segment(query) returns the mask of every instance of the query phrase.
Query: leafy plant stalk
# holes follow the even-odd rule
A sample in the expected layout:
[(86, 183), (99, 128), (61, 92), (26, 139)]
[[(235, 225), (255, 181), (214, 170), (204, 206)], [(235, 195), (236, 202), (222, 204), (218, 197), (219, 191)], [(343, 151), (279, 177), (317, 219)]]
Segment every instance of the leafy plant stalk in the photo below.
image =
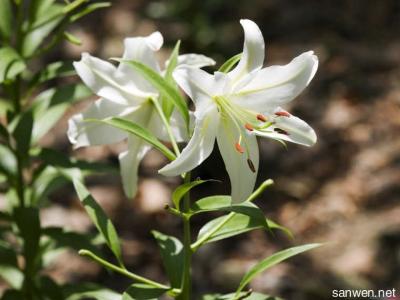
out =
[[(183, 220), (183, 245), (184, 249), (183, 250), (184, 256), (182, 288), (181, 295), (176, 299), (183, 300), (191, 300), (191, 261), (192, 257), (191, 238), (191, 231), (190, 218), (184, 215)], [(187, 213), (190, 209), (190, 191), (184, 196), (183, 203), (183, 207), (182, 212)], [(185, 174), (184, 183), (190, 182), (191, 176), (190, 172)]]

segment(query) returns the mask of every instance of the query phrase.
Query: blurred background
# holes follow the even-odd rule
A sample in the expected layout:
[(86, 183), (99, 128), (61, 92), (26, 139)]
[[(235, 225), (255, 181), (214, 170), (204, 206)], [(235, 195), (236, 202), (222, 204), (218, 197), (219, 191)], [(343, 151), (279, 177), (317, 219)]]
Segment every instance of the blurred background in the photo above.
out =
[[(287, 63), (302, 52), (314, 50), (319, 57), (320, 67), (309, 87), (286, 109), (305, 120), (316, 130), (319, 140), (315, 147), (309, 148), (289, 144), (287, 150), (271, 140), (259, 140), (261, 155), (259, 181), (272, 177), (276, 183), (257, 202), (269, 217), (291, 229), (295, 236), (294, 241), (278, 233), (274, 236), (260, 230), (208, 245), (194, 256), (194, 288), (197, 295), (213, 291), (228, 292), (234, 290), (243, 273), (258, 260), (286, 247), (311, 242), (327, 242), (324, 247), (292, 259), (275, 267), (253, 281), (251, 286), (254, 290), (291, 299), (331, 299), (332, 289), (341, 289), (400, 289), (400, 4), (398, 0), (367, 1), (321, 0), (310, 1), (264, 0), (231, 1), (217, 0), (192, 1), (188, 0), (151, 1), (146, 0), (114, 0), (111, 8), (96, 12), (70, 30), (84, 41), (82, 46), (64, 45), (46, 57), (47, 62), (63, 59), (78, 60), (81, 52), (86, 51), (104, 59), (122, 55), (123, 37), (146, 35), (158, 29), (165, 37), (165, 46), (159, 54), (160, 63), (166, 60), (177, 38), (182, 40), (181, 51), (203, 53), (214, 58), (218, 65), (242, 50), (243, 34), (238, 19), (251, 18), (261, 27), (266, 44), (266, 65)], [(166, 162), (158, 152), (152, 151), (145, 158), (140, 168), (141, 178), (139, 195), (133, 200), (124, 198), (118, 172), (91, 177), (88, 183), (94, 195), (113, 220), (123, 240), (124, 260), (134, 272), (159, 280), (165, 280), (157, 247), (149, 232), (152, 228), (180, 237), (180, 223), (175, 217), (165, 213), (163, 207), (180, 180), (157, 176), (157, 170)], [(86, 280), (102, 283), (116, 290), (123, 290), (129, 283), (126, 279), (108, 272), (71, 251), (65, 253), (47, 270), (59, 283)], [(53, 204), (42, 211), (43, 225), (60, 225), (82, 232), (95, 231), (69, 184), (52, 195)], [(42, 140), (43, 144), (92, 161), (104, 161), (117, 166), (117, 155), (125, 145), (121, 144), (110, 147), (91, 147), (73, 151), (66, 137), (67, 119), (88, 106), (94, 98), (79, 104)], [(193, 197), (197, 198), (215, 193), (229, 193), (229, 183), (220, 155), (215, 151), (194, 176), (222, 179), (224, 183), (212, 183), (194, 190)], [(194, 217), (194, 234), (211, 216)]]

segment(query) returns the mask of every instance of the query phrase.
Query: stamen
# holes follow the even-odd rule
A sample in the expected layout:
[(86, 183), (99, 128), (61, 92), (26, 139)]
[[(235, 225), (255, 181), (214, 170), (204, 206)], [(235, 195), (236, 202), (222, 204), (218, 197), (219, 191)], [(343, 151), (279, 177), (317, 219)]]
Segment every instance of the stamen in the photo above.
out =
[(249, 167), (252, 172), (255, 173), (256, 171), (255, 167), (251, 159), (249, 158), (248, 157), (247, 162)]
[(238, 141), (235, 145), (236, 150), (240, 153), (242, 153), (240, 154), (244, 153), (244, 149), (243, 148)]
[(243, 126), (249, 131), (253, 131), (254, 129), (254, 128), (251, 124), (247, 123)]
[(279, 112), (275, 112), (275, 114), (276, 116), (289, 117), (291, 116), (289, 112), (285, 111), (277, 111)]
[(280, 128), (274, 128), (274, 131), (281, 134), (288, 135), (290, 134), (286, 131)]
[(261, 114), (257, 114), (257, 116), (256, 116), (259, 121), (266, 122), (268, 120), (267, 117)]

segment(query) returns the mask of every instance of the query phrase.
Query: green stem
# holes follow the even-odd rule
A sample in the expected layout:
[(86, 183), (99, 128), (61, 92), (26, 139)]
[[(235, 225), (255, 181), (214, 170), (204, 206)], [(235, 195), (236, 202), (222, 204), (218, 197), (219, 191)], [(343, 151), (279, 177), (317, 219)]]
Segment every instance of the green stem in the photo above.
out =
[[(192, 257), (191, 240), (191, 234), (190, 217), (183, 217), (183, 235), (184, 257), (183, 276), (181, 292), (177, 299), (182, 300), (191, 300), (191, 291), (192, 287), (191, 276), (191, 261)], [(189, 212), (190, 206), (190, 193), (188, 192), (185, 196), (183, 200), (183, 213)], [(190, 182), (191, 176), (190, 172), (185, 174), (184, 183)]]
[(151, 100), (155, 107), (167, 131), (167, 133), (175, 153), (178, 156), (180, 153), (177, 143), (174, 136), (170, 125), (163, 111), (161, 106), (157, 100), (158, 99), (151, 98)]
[(121, 274), (136, 281), (150, 285), (154, 287), (168, 290), (171, 288), (170, 287), (159, 283), (141, 276), (128, 271), (128, 270), (119, 267), (115, 265), (110, 263), (99, 257), (90, 251), (86, 250), (80, 250), (79, 253), (80, 255), (88, 257), (107, 268), (113, 271)]
[[(230, 220), (237, 214), (233, 212), (231, 212), (222, 220), (210, 231), (201, 238), (191, 245), (191, 249), (193, 253), (205, 243), (207, 242), (210, 237), (211, 237), (217, 232)], [(265, 189), (273, 184), (273, 180), (272, 179), (268, 179), (263, 182), (245, 201), (246, 202), (250, 202), (257, 198)]]

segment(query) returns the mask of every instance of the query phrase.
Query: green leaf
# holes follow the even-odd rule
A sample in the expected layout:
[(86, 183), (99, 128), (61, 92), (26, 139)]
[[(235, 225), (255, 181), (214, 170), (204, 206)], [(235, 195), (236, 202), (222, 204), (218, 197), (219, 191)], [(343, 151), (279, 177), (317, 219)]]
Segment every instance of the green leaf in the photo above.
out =
[(266, 220), (264, 214), (260, 208), (254, 204), (250, 202), (245, 202), (237, 204), (232, 204), (232, 200), (230, 196), (220, 195), (203, 198), (195, 202), (191, 209), (191, 213), (195, 214), (200, 213), (212, 211), (229, 211), (250, 216), (254, 220), (268, 229), (268, 225)]
[(30, 148), (32, 134), (33, 124), (33, 115), (32, 110), (28, 110), (23, 113), (16, 126), (13, 132), (13, 136), (16, 142), (16, 149), (17, 153), (22, 160), (25, 165), (27, 162), (27, 154)]
[(183, 197), (193, 188), (199, 185), (208, 181), (210, 180), (196, 180), (191, 182), (185, 183), (177, 187), (174, 191), (172, 195), (172, 200), (175, 206), (179, 211), (180, 208), (180, 202)]
[(146, 65), (136, 61), (126, 61), (124, 60), (120, 62), (130, 65), (137, 71), (148, 81), (159, 91), (161, 95), (171, 100), (181, 114), (186, 124), (186, 127), (189, 128), (190, 119), (189, 114), (188, 106), (185, 100), (179, 92), (174, 85), (173, 85), (165, 79), (159, 74), (155, 71)]
[(249, 270), (243, 277), (236, 292), (237, 296), (249, 282), (255, 277), (269, 268), (291, 257), (310, 250), (321, 246), (321, 244), (315, 243), (313, 244), (308, 244), (300, 246), (294, 247), (280, 251), (270, 256), (258, 263)]
[[(245, 300), (283, 300), (280, 298), (274, 297), (267, 295), (259, 293), (253, 292), (241, 292), (238, 296), (237, 300), (238, 299)], [(232, 293), (224, 295), (216, 294), (207, 295), (203, 296), (203, 300), (231, 300), (235, 299), (235, 294), (233, 293)]]
[(110, 249), (114, 254), (118, 261), (121, 266), (123, 266), (120, 243), (117, 233), (114, 226), (111, 221), (106, 215), (103, 210), (94, 199), (86, 188), (81, 182), (76, 179), (74, 179), (73, 183), (75, 188), (82, 203), (90, 218), (98, 230), (104, 238), (107, 244)]
[(133, 284), (125, 291), (123, 295), (122, 300), (146, 300), (153, 299), (157, 300), (157, 299), (168, 291), (167, 289), (157, 288), (153, 286), (145, 284), (140, 283), (136, 283), (134, 284)]
[(19, 230), (20, 235), (24, 241), (23, 248), (24, 257), (26, 258), (26, 269), (28, 274), (32, 274), (35, 270), (37, 262), (36, 259), (39, 249), (39, 243), (41, 232), (40, 222), (39, 215), (39, 209), (32, 207), (19, 207), (15, 208), (13, 212), (14, 216), (13, 216)]
[(63, 34), (65, 39), (72, 44), (80, 46), (81, 44), (82, 46), (82, 42), (79, 38), (72, 34), (66, 31), (65, 30)]
[[(206, 243), (214, 242), (244, 233), (253, 230), (262, 228), (266, 228), (263, 222), (257, 218), (255, 219), (247, 215), (241, 214), (234, 214), (222, 227), (207, 239)], [(198, 236), (198, 240), (202, 239), (205, 234), (214, 229), (214, 228), (228, 217), (228, 215), (225, 215), (212, 220), (205, 224), (200, 230)], [(287, 229), (268, 219), (267, 220), (268, 228), (282, 230), (286, 233), (290, 233)]]
[(29, 83), (29, 87), (32, 87), (45, 82), (53, 79), (62, 77), (71, 76), (75, 74), (75, 71), (71, 62), (67, 62), (59, 61), (60, 62), (55, 62), (50, 64), (46, 66), (42, 69), (36, 74), (33, 77)]
[(18, 289), (22, 286), (23, 278), (23, 273), (19, 270), (18, 266), (17, 257), (15, 252), (9, 245), (2, 241), (0, 241), (0, 277), (10, 284), (11, 287)]
[(22, 54), (24, 57), (28, 57), (34, 54), (37, 49), (50, 34), (62, 21), (64, 17), (63, 13), (63, 9), (64, 5), (58, 4), (51, 0), (45, 0), (41, 1), (35, 1), (35, 7), (31, 16), (31, 21), (28, 28), (27, 32), (23, 40), (22, 47)]
[(0, 13), (0, 36), (2, 40), (7, 42), (8, 44), (13, 30), (13, 19), (14, 19), (11, 5), (10, 0), (0, 0), (0, 8), (1, 6)]
[[(180, 41), (177, 41), (173, 50), (169, 58), (167, 67), (165, 73), (165, 80), (170, 83), (170, 84), (176, 88), (176, 85), (172, 75), (178, 63), (178, 58), (180, 45)], [(168, 99), (170, 98), (163, 96), (161, 98), (160, 97), (162, 105), (162, 109), (167, 118), (168, 120), (172, 114), (174, 107), (174, 102)]]
[(65, 298), (63, 299), (68, 300), (94, 299), (99, 300), (121, 300), (121, 295), (109, 289), (103, 287), (96, 284), (90, 283), (85, 283), (81, 284), (77, 284), (67, 285), (63, 287), (64, 294)]
[(107, 119), (102, 120), (90, 119), (86, 121), (101, 122), (110, 125), (128, 132), (135, 135), (144, 140), (156, 148), (165, 155), (168, 159), (173, 160), (177, 157), (163, 144), (149, 131), (145, 128), (135, 123), (118, 117)]
[(33, 108), (34, 119), (35, 119), (32, 136), (32, 143), (34, 144), (52, 128), (59, 120), (72, 103), (87, 97), (93, 93), (88, 88), (81, 84), (71, 84), (58, 88), (50, 89), (42, 93), (34, 100)]
[(218, 71), (220, 72), (227, 73), (240, 61), (242, 54), (243, 53), (240, 53), (236, 55), (227, 60), (219, 69)]
[(98, 9), (105, 8), (111, 6), (111, 3), (109, 2), (103, 2), (99, 3), (95, 3), (88, 5), (80, 11), (77, 13), (71, 16), (70, 19), (71, 22), (74, 22), (83, 17), (89, 14)]
[(176, 238), (172, 236), (165, 235), (157, 231), (153, 230), (152, 233), (154, 237), (157, 241), (160, 249), (161, 255), (164, 265), (167, 274), (171, 285), (174, 288), (180, 288), (183, 274), (183, 246), (181, 242)]
[(32, 137), (32, 143), (34, 143), (38, 142), (40, 138), (44, 136), (49, 130), (53, 128), (56, 123), (60, 120), (69, 106), (69, 104), (65, 103), (61, 104), (51, 107), (42, 114), (39, 119), (37, 119), (33, 126)]
[(4, 81), (13, 79), (19, 74), (24, 71), (26, 67), (25, 63), (18, 53), (12, 48), (8, 47), (0, 48), (0, 83), (3, 83)]
[(12, 177), (15, 173), (16, 175), (17, 163), (15, 157), (11, 150), (9, 148), (2, 144), (0, 144), (0, 173), (4, 173), (7, 177)]

